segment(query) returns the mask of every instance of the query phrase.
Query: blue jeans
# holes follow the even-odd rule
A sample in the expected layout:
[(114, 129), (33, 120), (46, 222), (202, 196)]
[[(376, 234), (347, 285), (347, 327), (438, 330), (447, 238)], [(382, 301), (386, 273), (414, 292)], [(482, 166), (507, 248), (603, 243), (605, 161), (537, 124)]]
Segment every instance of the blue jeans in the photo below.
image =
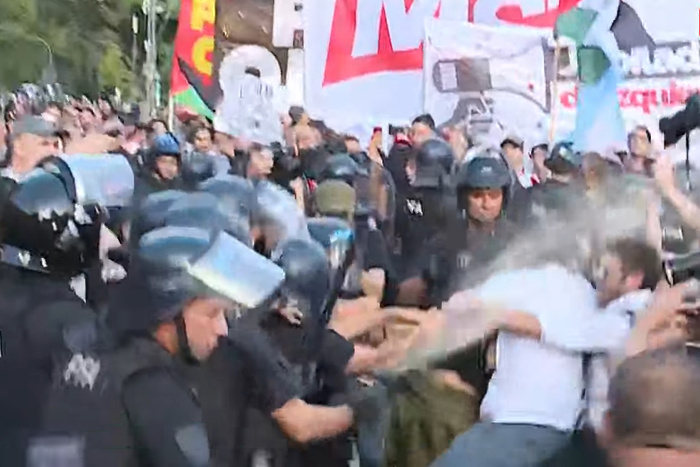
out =
[[(384, 452), (385, 436), (390, 420), (391, 412), (388, 394), (384, 394), (382, 398), (383, 402), (380, 405), (381, 409), (377, 413), (375, 419), (359, 422), (357, 428), (357, 447), (360, 467), (382, 467), (384, 463)], [(382, 384), (380, 381), (375, 384)]]
[(466, 466), (491, 467), (538, 467), (566, 446), (570, 439), (570, 433), (565, 432), (549, 427), (521, 424), (501, 424), (486, 422), (479, 422), (468, 431), (456, 438), (448, 450), (430, 466), (433, 467), (462, 467)]

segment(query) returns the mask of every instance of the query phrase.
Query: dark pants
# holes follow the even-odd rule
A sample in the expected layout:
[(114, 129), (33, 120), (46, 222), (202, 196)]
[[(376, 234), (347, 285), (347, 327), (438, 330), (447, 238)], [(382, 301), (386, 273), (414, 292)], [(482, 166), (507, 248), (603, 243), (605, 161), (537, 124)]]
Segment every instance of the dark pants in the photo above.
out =
[(483, 467), (539, 467), (558, 452), (565, 448), (570, 439), (570, 434), (553, 428), (533, 425), (519, 424), (499, 424), (487, 422), (480, 422), (473, 426), (470, 430), (456, 438), (448, 450), (430, 466), (435, 467), (462, 467), (468, 465)]
[(578, 430), (574, 432), (571, 438), (571, 442), (562, 450), (542, 467), (604, 467), (608, 466), (607, 457), (605, 452), (598, 444), (595, 433), (592, 429), (585, 428), (582, 430)]

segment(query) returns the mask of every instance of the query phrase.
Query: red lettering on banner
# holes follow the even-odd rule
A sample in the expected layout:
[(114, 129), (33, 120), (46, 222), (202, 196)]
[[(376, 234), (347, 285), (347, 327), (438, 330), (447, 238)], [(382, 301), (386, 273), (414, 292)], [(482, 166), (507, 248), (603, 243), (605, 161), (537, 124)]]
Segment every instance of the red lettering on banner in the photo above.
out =
[[(405, 50), (394, 50), (385, 6), (382, 1), (379, 26), (377, 53), (353, 58), (353, 47), (357, 34), (362, 32), (358, 30), (358, 0), (335, 0), (335, 4), (322, 86), (330, 85), (369, 74), (384, 72), (421, 70), (423, 58), (422, 42), (417, 47)], [(558, 6), (550, 9), (545, 5), (545, 10), (540, 13), (524, 16), (521, 6), (515, 0), (499, 7), (496, 12), (496, 18), (507, 23), (537, 27), (552, 28), (558, 15), (578, 5), (581, 0), (560, 0)], [(475, 22), (475, 7), (481, 0), (467, 0), (466, 18), (471, 22)], [(406, 16), (416, 0), (404, 0)], [(438, 2), (434, 16), (439, 17), (442, 2)]]
[(496, 13), (496, 17), (502, 21), (519, 25), (544, 28), (553, 28), (557, 18), (560, 14), (569, 10), (579, 4), (583, 0), (560, 0), (557, 8), (548, 9), (547, 7), (543, 13), (523, 17), (522, 7), (517, 4), (507, 4), (499, 7)]
[[(357, 23), (357, 14), (358, 0), (336, 0), (330, 36), (323, 82), (323, 86), (329, 85), (369, 74), (390, 71), (400, 71), (421, 70), (423, 60), (423, 47), (421, 42), (420, 46), (409, 50), (395, 51), (392, 44), (385, 8), (383, 4), (379, 23), (379, 42), (376, 54), (359, 57), (352, 57), (354, 40), (358, 32)], [(407, 15), (415, 0), (404, 0), (405, 10)], [(438, 17), (440, 13), (440, 1), (433, 16)]]
[[(670, 80), (669, 84), (656, 88), (634, 88), (626, 87), (618, 90), (618, 97), (621, 109), (635, 108), (640, 110), (646, 114), (650, 114), (655, 108), (670, 108), (683, 106), (688, 96), (700, 91), (697, 86), (693, 83), (688, 86), (684, 86), (680, 84), (675, 80)], [(575, 109), (577, 101), (577, 88), (572, 91), (568, 91), (560, 93), (559, 100), (562, 106), (567, 109)]]

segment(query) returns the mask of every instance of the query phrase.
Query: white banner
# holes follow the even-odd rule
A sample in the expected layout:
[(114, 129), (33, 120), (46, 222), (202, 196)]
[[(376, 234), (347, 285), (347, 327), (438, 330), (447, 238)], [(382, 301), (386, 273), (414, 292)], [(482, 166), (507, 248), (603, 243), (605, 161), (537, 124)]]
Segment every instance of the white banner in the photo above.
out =
[[(551, 30), (558, 14), (577, 5), (580, 0), (306, 0), (304, 6), (305, 52), (305, 101), (313, 117), (326, 119), (332, 126), (335, 122), (345, 122), (349, 125), (364, 123), (371, 125), (387, 122), (405, 123), (423, 111), (423, 27), (426, 19), (436, 17), (442, 20), (480, 23), (488, 25), (523, 25)], [(668, 115), (682, 107), (682, 97), (691, 89), (700, 88), (700, 50), (698, 46), (698, 0), (675, 0), (661, 4), (656, 0), (623, 0), (626, 7), (632, 8), (639, 20), (636, 26), (651, 37), (654, 43), (650, 47), (632, 48), (627, 53), (626, 66), (632, 79), (620, 91), (621, 104), (628, 124), (646, 122), (654, 125), (659, 115)], [(560, 83), (557, 101), (561, 111), (560, 131), (565, 131), (567, 120), (575, 108), (575, 92), (573, 83)]]
[(432, 115), (441, 124), (467, 126), (473, 136), (489, 140), (497, 145), (506, 133), (515, 133), (527, 141), (546, 142), (551, 100), (549, 82), (553, 73), (546, 70), (553, 65), (549, 43), (549, 31), (535, 28), (486, 26), (429, 19), (426, 24), (424, 71), (424, 110)]

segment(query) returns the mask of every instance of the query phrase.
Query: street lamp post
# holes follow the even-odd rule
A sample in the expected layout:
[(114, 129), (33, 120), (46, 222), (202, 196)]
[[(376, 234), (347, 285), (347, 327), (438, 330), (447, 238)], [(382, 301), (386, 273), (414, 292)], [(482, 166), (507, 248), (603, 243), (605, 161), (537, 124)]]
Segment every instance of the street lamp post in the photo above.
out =
[(40, 36), (15, 29), (6, 27), (0, 27), (0, 32), (4, 32), (16, 35), (29, 40), (33, 40), (42, 44), (46, 48), (48, 56), (48, 65), (42, 74), (42, 80), (47, 84), (55, 82), (57, 78), (56, 70), (54, 64), (53, 52), (48, 42)]

